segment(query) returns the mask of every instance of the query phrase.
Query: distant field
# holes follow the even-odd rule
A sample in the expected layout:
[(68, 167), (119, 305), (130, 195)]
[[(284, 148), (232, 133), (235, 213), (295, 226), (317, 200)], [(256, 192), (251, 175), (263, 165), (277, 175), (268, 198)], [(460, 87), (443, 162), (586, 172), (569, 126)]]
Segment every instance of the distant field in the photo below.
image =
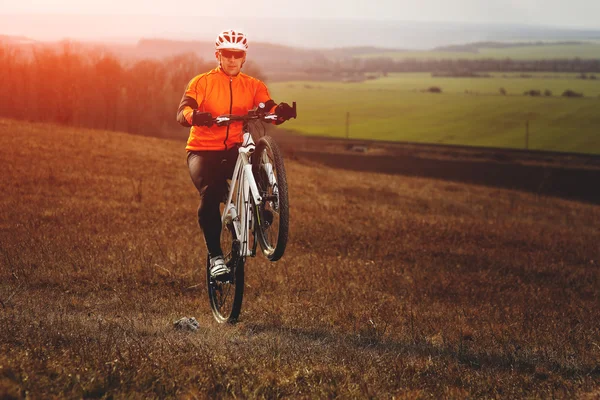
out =
[[(385, 89), (403, 91), (419, 91), (434, 86), (438, 86), (446, 93), (463, 93), (467, 91), (482, 94), (499, 94), (499, 89), (504, 88), (509, 95), (522, 95), (525, 91), (533, 89), (543, 91), (550, 90), (554, 96), (560, 96), (565, 90), (570, 89), (583, 94), (588, 97), (600, 97), (600, 74), (590, 74), (596, 76), (597, 80), (589, 80), (577, 79), (578, 74), (560, 73), (491, 73), (492, 78), (474, 78), (434, 77), (429, 73), (399, 73), (390, 74), (386, 77), (364, 82), (364, 89)], [(360, 84), (352, 84), (344, 83), (337, 86), (345, 87), (349, 85), (360, 88)]]
[(478, 53), (467, 52), (415, 51), (380, 53), (367, 54), (360, 57), (366, 58), (381, 57), (390, 57), (394, 59), (474, 59), (497, 58), (528, 59), (547, 59), (570, 58), (595, 59), (600, 57), (600, 43), (594, 42), (584, 44), (562, 45), (529, 46), (505, 48), (481, 48)]
[[(350, 112), (350, 138), (356, 138), (518, 148), (524, 147), (526, 121), (530, 121), (529, 148), (536, 149), (600, 154), (600, 138), (597, 133), (600, 122), (600, 80), (595, 81), (575, 79), (575, 75), (534, 74), (532, 78), (518, 78), (516, 74), (509, 75), (495, 74), (493, 78), (434, 78), (425, 73), (394, 74), (387, 77), (360, 83), (320, 82), (282, 82), (269, 85), (275, 98), (298, 102), (299, 119), (288, 123), (286, 127), (308, 134), (341, 137), (346, 136), (346, 113)], [(535, 97), (523, 96), (523, 92), (531, 89), (552, 91), (552, 97)], [(559, 96), (568, 89), (584, 93), (585, 98), (564, 98)], [(432, 86), (438, 86), (444, 91), (440, 94), (425, 93), (421, 91)], [(509, 95), (503, 96), (499, 94), (499, 88), (504, 88)]]

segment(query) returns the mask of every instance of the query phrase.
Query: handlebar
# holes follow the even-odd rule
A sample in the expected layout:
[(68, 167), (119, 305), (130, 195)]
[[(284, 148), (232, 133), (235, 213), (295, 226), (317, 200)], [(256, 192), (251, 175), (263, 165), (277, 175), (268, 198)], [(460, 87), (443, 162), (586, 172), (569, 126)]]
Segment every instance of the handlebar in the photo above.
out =
[[(251, 110), (245, 115), (241, 115), (227, 114), (218, 116), (212, 119), (212, 122), (218, 126), (226, 126), (234, 122), (243, 121), (241, 122), (246, 122), (254, 120), (261, 120), (267, 122), (278, 121), (278, 115), (274, 113), (266, 113), (265, 107), (265, 103), (260, 103), (257, 109)], [(292, 105), (293, 114), (290, 118), (296, 119), (297, 114), (296, 109), (296, 102), (293, 102)]]

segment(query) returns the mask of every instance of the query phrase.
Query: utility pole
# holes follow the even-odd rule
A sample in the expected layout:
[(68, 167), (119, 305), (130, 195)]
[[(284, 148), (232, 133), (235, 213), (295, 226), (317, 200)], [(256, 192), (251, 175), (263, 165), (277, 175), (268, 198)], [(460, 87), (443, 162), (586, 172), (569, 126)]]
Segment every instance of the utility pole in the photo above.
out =
[(349, 134), (350, 118), (350, 114), (351, 113), (347, 112), (346, 119), (346, 139), (349, 139)]
[(525, 141), (525, 149), (528, 149), (529, 147), (529, 120), (527, 120), (526, 123)]

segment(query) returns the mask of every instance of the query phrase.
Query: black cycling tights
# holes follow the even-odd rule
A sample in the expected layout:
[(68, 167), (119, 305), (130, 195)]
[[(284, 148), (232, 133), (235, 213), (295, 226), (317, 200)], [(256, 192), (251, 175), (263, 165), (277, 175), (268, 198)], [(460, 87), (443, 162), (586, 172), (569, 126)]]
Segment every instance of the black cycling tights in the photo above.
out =
[(187, 162), (191, 178), (200, 195), (200, 204), (198, 210), (198, 222), (204, 234), (206, 245), (211, 258), (223, 254), (220, 245), (221, 223), (219, 204), (226, 194), (227, 188), (227, 179), (231, 179), (235, 166), (239, 150), (235, 147), (229, 150), (219, 151), (192, 151), (188, 152)]

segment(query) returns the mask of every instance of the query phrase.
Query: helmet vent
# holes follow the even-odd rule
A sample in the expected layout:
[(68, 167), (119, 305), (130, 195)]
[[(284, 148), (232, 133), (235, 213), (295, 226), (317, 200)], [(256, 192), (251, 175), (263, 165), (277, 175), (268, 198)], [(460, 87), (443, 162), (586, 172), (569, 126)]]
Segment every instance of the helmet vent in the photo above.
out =
[(247, 38), (245, 34), (241, 32), (232, 30), (227, 30), (219, 34), (215, 43), (216, 50), (228, 49), (235, 50), (243, 51), (247, 51), (248, 47), (248, 43)]

